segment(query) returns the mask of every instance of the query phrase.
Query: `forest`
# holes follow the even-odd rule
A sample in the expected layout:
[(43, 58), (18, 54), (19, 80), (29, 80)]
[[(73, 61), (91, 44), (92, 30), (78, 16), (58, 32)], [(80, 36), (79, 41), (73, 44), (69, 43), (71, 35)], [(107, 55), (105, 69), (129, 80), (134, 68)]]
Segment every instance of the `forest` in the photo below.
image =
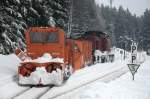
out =
[(145, 49), (145, 50), (150, 48), (150, 10), (146, 9), (143, 15), (141, 16), (137, 16), (129, 11), (129, 9), (124, 9), (121, 5), (118, 9), (114, 7), (112, 9), (110, 6), (106, 6), (102, 5), (100, 7), (98, 6), (99, 11), (105, 22), (104, 23), (105, 31), (107, 31), (111, 35), (113, 43), (116, 47), (122, 48), (126, 47), (127, 50), (131, 49), (130, 48), (130, 44), (132, 40), (138, 42), (139, 48), (139, 50)]
[(58, 27), (62, 28), (66, 33), (70, 37), (71, 37), (85, 33), (87, 31), (95, 30), (98, 31), (102, 31), (108, 33), (110, 36), (112, 41), (112, 45), (120, 48), (124, 48), (129, 51), (131, 41), (133, 40), (138, 42), (141, 49), (143, 48), (145, 50), (149, 48), (150, 48), (150, 10), (146, 9), (143, 15), (141, 16), (137, 16), (129, 11), (129, 9), (125, 9), (121, 6), (118, 8), (101, 5), (102, 6), (96, 5), (96, 4), (94, 0), (1, 0), (0, 7), (0, 54), (9, 54), (14, 52), (17, 47), (25, 48), (26, 46), (25, 37), (25, 33), (24, 35), (26, 29), (32, 26), (51, 26), (51, 20), (54, 20), (53, 24)]

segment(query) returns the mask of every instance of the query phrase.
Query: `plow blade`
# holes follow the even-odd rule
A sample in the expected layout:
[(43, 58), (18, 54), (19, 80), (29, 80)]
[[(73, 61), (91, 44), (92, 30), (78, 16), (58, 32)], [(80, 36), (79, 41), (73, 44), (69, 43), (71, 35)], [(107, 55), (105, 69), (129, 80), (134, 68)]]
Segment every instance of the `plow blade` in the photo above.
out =
[(64, 77), (64, 73), (63, 75), (64, 71), (63, 67), (64, 65), (62, 63), (54, 62), (41, 63), (29, 62), (25, 62), (21, 63), (21, 67), (20, 65), (18, 69), (19, 80), (19, 84), (22, 85), (60, 85), (63, 83)]

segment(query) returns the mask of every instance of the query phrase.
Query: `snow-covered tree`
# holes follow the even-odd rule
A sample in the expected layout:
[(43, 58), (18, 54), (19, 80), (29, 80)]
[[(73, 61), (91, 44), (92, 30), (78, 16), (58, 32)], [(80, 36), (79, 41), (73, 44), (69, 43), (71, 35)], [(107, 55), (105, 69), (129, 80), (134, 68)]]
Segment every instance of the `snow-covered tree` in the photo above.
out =
[(72, 15), (73, 13), (72, 28), (72, 32), (73, 34), (71, 35), (75, 35), (77, 32), (77, 34), (81, 33), (82, 34), (86, 32), (87, 31), (96, 31), (94, 30), (100, 31), (100, 30), (102, 31), (103, 30), (101, 22), (100, 14), (97, 13), (97, 8), (94, 0), (73, 0), (73, 11)]
[[(71, 0), (1, 0), (0, 7), (0, 49), (1, 49), (0, 53), (4, 54), (8, 54), (14, 52), (15, 47), (13, 46), (20, 47), (17, 45), (23, 45), (21, 46), (25, 47), (25, 37), (24, 39), (25, 34), (24, 33), (27, 28), (33, 26), (54, 26), (54, 25), (58, 26), (62, 28), (66, 31), (67, 30), (68, 18), (68, 11), (69, 1)], [(5, 34), (4, 32), (5, 29)]]

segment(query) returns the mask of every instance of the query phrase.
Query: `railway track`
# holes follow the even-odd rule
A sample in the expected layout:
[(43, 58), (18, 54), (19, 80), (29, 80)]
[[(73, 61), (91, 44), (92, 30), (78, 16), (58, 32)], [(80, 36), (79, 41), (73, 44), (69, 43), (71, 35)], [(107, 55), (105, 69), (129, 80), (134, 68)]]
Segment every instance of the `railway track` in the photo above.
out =
[[(124, 70), (122, 69), (119, 70), (121, 71), (118, 75), (118, 71), (115, 71), (111, 73), (105, 75), (99, 78), (84, 84), (78, 87), (64, 93), (54, 97), (46, 98), (49, 99), (71, 99), (68, 97), (71, 97), (81, 90), (89, 86), (91, 86), (97, 81), (108, 83), (109, 82), (112, 80), (113, 80), (121, 76), (127, 72), (124, 68)], [(45, 98), (39, 98), (42, 99), (47, 99)]]
[[(75, 87), (68, 89), (66, 88), (68, 87), (61, 86), (63, 87), (53, 88), (46, 93), (38, 99), (64, 99), (62, 97), (65, 95), (72, 93), (78, 89), (91, 84), (92, 83), (96, 82), (94, 81), (99, 81), (106, 82), (106, 83), (117, 78), (118, 77), (119, 77), (127, 72), (129, 70), (126, 68), (122, 68), (118, 69), (112, 72), (108, 73), (106, 73), (106, 74), (102, 76), (87, 82), (79, 85), (75, 85)], [(60, 91), (64, 89), (65, 89), (64, 91)]]
[[(90, 84), (96, 82), (94, 81), (99, 81), (106, 82), (106, 83), (117, 78), (118, 77), (122, 75), (128, 71), (128, 69), (124, 67), (121, 67), (121, 68), (114, 70), (111, 71), (113, 72), (108, 72), (101, 76), (93, 78), (93, 79), (83, 83), (78, 82), (77, 85), (75, 85), (69, 89), (68, 90), (69, 86), (67, 86), (67, 84), (68, 82), (62, 86), (58, 87), (49, 86), (47, 87), (30, 87), (18, 86), (17, 82), (17, 78), (15, 75), (13, 79), (15, 81), (11, 82), (9, 81), (4, 87), (3, 85), (4, 89), (6, 85), (7, 87), (5, 88), (12, 88), (13, 86), (14, 91), (11, 91), (6, 94), (6, 96), (9, 96), (4, 98), (9, 99), (7, 98), (12, 99), (62, 99), (59, 97), (63, 97), (65, 95), (72, 93), (78, 89), (79, 89)], [(0, 88), (1, 93), (4, 90), (1, 90), (2, 89), (0, 85)], [(81, 79), (84, 77), (79, 78)], [(78, 78), (81, 76), (77, 77)], [(1, 99), (1, 96), (0, 98)]]
[(29, 87), (25, 87), (17, 86), (19, 85), (15, 82), (13, 81), (11, 82), (6, 82), (5, 85), (0, 86), (0, 99), (9, 99), (17, 95), (18, 94), (23, 92), (29, 89)]
[[(21, 93), (14, 97), (12, 98), (15, 99), (37, 99), (43, 95), (43, 94), (52, 88), (51, 86), (49, 87), (33, 87)], [(31, 93), (32, 93), (32, 94), (31, 95)], [(30, 98), (27, 98), (28, 97)]]
[(30, 90), (31, 88), (30, 87), (26, 89), (22, 91), (21, 91), (11, 98), (19, 97), (18, 96)]
[(6, 83), (10, 83), (16, 81), (17, 81), (18, 77), (17, 79), (17, 75), (12, 75), (14, 76), (7, 76), (1, 79), (0, 80), (3, 82), (0, 82), (0, 86), (2, 86), (6, 84)]

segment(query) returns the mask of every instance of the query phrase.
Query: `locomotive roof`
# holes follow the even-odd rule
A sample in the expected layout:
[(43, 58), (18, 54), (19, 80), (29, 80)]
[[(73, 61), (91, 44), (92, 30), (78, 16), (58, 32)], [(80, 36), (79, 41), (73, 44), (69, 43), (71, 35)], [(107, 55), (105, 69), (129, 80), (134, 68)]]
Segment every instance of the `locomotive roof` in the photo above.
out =
[(102, 36), (109, 37), (109, 36), (106, 32), (98, 31), (88, 31), (82, 34), (80, 33), (75, 33), (74, 36), (72, 34), (72, 39), (76, 39), (85, 38), (87, 36), (96, 36), (101, 37)]
[(109, 36), (106, 32), (98, 31), (87, 31), (87, 33), (86, 31), (84, 35), (93, 35), (100, 36), (104, 35), (105, 36)]

